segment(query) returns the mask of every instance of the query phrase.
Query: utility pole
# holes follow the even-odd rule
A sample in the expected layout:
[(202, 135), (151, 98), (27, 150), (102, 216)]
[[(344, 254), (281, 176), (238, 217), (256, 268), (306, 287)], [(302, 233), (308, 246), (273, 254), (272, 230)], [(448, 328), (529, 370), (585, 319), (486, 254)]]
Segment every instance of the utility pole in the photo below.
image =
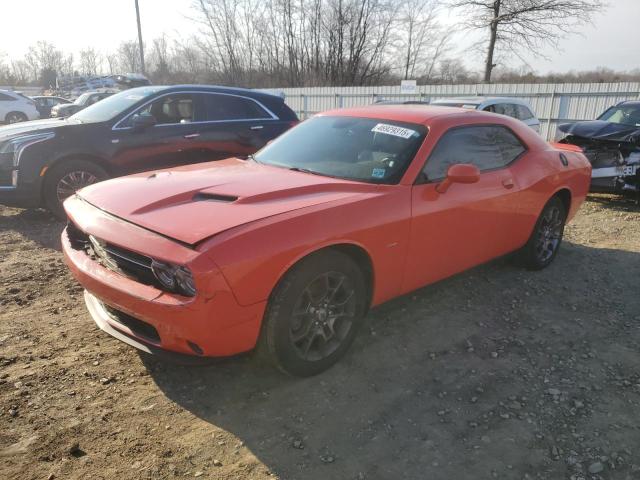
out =
[(135, 5), (137, 21), (138, 36), (141, 67), (141, 73), (145, 75), (145, 66), (143, 46), (142, 33), (141, 29), (140, 14), (139, 9), (138, 0), (135, 0)]

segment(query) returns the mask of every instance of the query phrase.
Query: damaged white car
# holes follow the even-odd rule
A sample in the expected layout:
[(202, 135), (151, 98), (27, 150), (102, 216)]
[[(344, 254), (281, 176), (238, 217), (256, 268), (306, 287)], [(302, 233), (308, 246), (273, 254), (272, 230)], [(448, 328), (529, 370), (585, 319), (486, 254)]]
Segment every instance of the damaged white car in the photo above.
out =
[(567, 134), (559, 143), (573, 144), (581, 148), (592, 165), (592, 174), (591, 191), (596, 192), (616, 193), (635, 192), (640, 195), (640, 101), (624, 101), (606, 110), (597, 120), (558, 125), (559, 130)]

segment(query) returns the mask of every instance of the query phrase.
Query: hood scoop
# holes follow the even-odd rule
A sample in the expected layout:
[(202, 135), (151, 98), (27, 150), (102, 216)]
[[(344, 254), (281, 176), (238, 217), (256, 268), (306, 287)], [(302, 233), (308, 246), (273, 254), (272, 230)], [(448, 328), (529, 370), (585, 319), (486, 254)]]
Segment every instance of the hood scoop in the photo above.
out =
[(239, 198), (236, 196), (226, 195), (220, 194), (200, 192), (193, 196), (193, 201), (213, 201), (217, 202), (230, 203), (235, 202)]

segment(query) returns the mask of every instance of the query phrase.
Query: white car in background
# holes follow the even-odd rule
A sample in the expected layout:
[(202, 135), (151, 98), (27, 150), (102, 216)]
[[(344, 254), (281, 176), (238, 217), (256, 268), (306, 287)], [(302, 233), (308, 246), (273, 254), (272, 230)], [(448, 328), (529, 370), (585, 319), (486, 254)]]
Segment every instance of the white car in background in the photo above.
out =
[(37, 108), (35, 101), (20, 93), (6, 90), (0, 90), (0, 123), (4, 123), (11, 124), (31, 120), (35, 120), (40, 118), (40, 114)]
[(445, 98), (434, 100), (429, 105), (458, 107), (484, 111), (506, 115), (522, 121), (538, 133), (540, 133), (540, 122), (527, 102), (517, 98), (505, 97), (463, 97), (458, 98)]

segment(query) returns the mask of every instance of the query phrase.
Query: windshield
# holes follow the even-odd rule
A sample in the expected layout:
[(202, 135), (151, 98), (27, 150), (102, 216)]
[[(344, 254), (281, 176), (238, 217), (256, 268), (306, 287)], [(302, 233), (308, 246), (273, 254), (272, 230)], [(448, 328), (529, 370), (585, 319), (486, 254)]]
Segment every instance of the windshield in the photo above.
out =
[(373, 183), (391, 184), (399, 181), (414, 157), (428, 132), (424, 125), (377, 119), (338, 116), (334, 117), (320, 116), (305, 121), (254, 155), (257, 162), (286, 168), (306, 171), (326, 176)]
[[(148, 87), (143, 87), (127, 90), (110, 96), (92, 105), (70, 117), (70, 119), (79, 121), (82, 123), (88, 123), (108, 121), (112, 119), (141, 100), (163, 89), (159, 87), (154, 88)], [(82, 96), (77, 99), (82, 99)]]
[(640, 126), (640, 106), (623, 106), (613, 107), (604, 112), (598, 119), (599, 120), (605, 121), (613, 123), (634, 126)]
[(81, 95), (74, 101), (74, 104), (79, 105), (83, 105), (87, 100), (91, 93), (85, 93)]

